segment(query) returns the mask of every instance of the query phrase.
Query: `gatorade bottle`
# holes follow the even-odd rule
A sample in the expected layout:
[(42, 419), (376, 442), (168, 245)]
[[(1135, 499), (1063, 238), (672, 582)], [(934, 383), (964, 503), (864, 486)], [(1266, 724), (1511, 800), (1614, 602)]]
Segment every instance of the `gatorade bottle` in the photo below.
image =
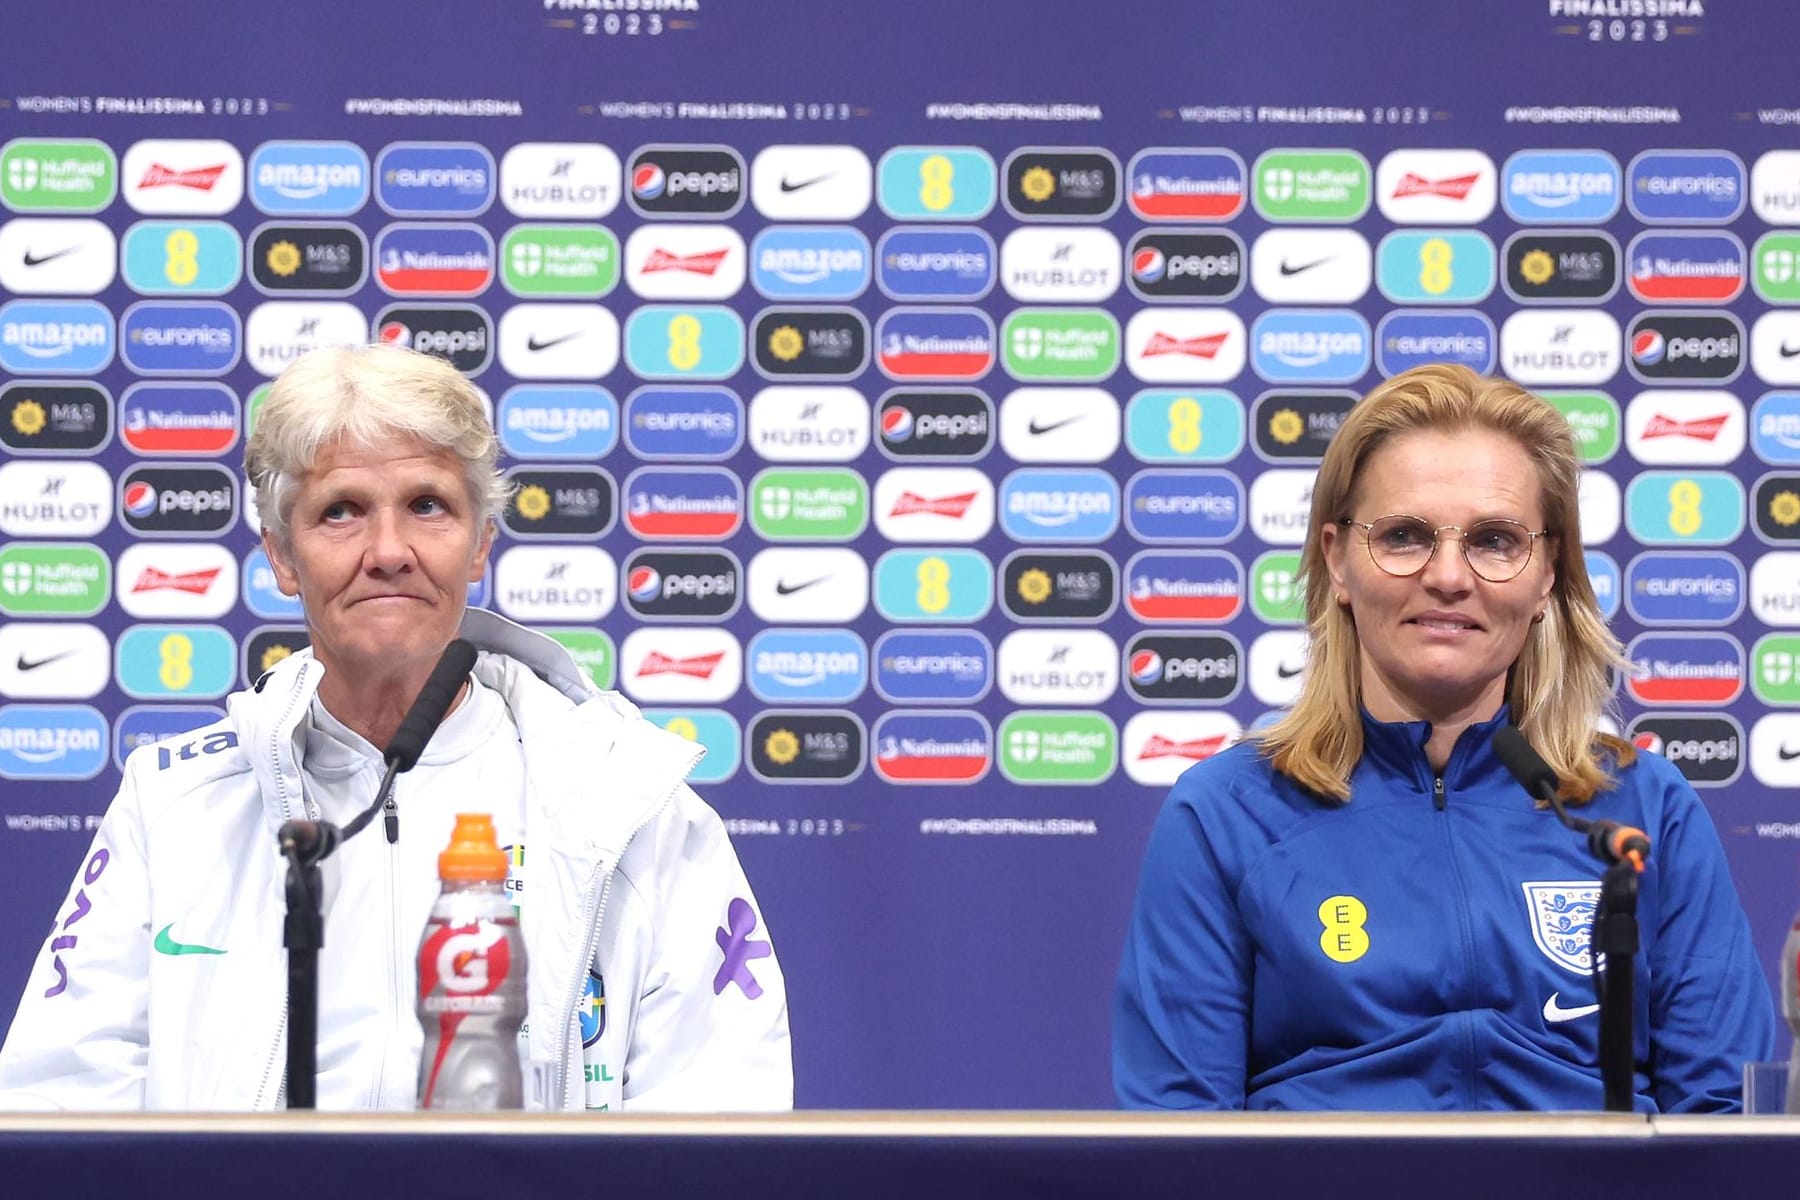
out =
[(486, 1110), (523, 1108), (523, 1094), (518, 1035), (526, 1014), (526, 955), (515, 910), (504, 889), (509, 859), (500, 849), (490, 815), (459, 813), (450, 844), (438, 857), (442, 889), (428, 920), (418, 953), (418, 1015), (424, 1034), (417, 1100), (420, 1109)]

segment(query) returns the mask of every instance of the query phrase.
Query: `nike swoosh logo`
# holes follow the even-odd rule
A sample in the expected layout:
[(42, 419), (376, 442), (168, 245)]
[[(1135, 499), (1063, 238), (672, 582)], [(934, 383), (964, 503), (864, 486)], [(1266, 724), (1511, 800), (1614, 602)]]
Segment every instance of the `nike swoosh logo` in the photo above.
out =
[(74, 653), (74, 649), (65, 651), (35, 660), (28, 660), (24, 653), (17, 658), (17, 670), (21, 672), (28, 672), (57, 661)]
[(223, 950), (196, 944), (188, 944), (175, 942), (170, 935), (172, 923), (158, 932), (153, 944), (154, 950), (159, 953), (172, 956), (191, 955), (219, 955), (227, 952)]
[(806, 189), (832, 177), (836, 172), (829, 172), (798, 183), (793, 183), (784, 175), (779, 183), (780, 190), (784, 193), (791, 193)]
[(1290, 668), (1284, 664), (1278, 664), (1277, 669), (1278, 678), (1287, 679), (1300, 675), (1305, 669), (1304, 665), (1294, 668)]
[(1560, 992), (1554, 992), (1546, 1001), (1543, 1008), (1543, 1017), (1547, 1023), (1559, 1023), (1573, 1020), (1596, 1013), (1600, 1007), (1598, 1003), (1565, 1008), (1559, 1004)]
[(1790, 751), (1785, 745), (1780, 745), (1777, 750), (1778, 758), (1782, 761), (1791, 761), (1800, 757), (1800, 750), (1794, 750)]
[(1800, 356), (1800, 348), (1791, 348), (1784, 342), (1779, 345), (1779, 353), (1782, 358), (1790, 358)]
[(1298, 266), (1291, 266), (1285, 258), (1280, 262), (1279, 271), (1282, 276), (1292, 276), (1301, 274), (1333, 260), (1337, 256), (1332, 255)]
[(29, 250), (25, 251), (23, 257), (23, 266), (30, 268), (50, 262), (75, 252), (79, 246), (66, 248), (46, 255), (35, 255)]
[(544, 350), (566, 342), (580, 335), (580, 331), (575, 331), (547, 340), (541, 340), (535, 335), (528, 337), (526, 347), (528, 351), (535, 352)]
[(789, 584), (784, 581), (778, 581), (775, 590), (778, 595), (787, 596), (808, 589), (831, 578), (829, 574), (798, 584)]
[(1035, 418), (1028, 423), (1028, 432), (1034, 436), (1046, 434), (1080, 420), (1084, 414), (1077, 415), (1041, 425)]

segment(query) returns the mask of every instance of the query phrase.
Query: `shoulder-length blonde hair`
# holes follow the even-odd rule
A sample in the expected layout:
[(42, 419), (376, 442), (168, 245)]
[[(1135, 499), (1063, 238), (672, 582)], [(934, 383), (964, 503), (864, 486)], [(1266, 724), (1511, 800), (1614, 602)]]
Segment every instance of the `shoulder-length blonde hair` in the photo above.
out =
[(1350, 613), (1332, 600), (1322, 532), (1348, 516), (1362, 468), (1374, 451), (1396, 435), (1422, 429), (1452, 433), (1483, 428), (1512, 438), (1528, 451), (1538, 470), (1542, 504), (1555, 578), (1545, 618), (1530, 627), (1524, 646), (1510, 673), (1506, 693), (1514, 720), (1558, 775), (1564, 798), (1583, 803), (1613, 782), (1599, 758), (1624, 766), (1636, 756), (1629, 742), (1597, 732), (1599, 718), (1613, 709), (1609, 668), (1629, 669), (1629, 660), (1605, 623), (1585, 567), (1578, 517), (1579, 463), (1568, 423), (1554, 407), (1513, 382), (1478, 375), (1464, 366), (1434, 364), (1409, 370), (1383, 383), (1353, 408), (1329, 444), (1316, 477), (1301, 572), (1310, 641), (1310, 665), (1299, 699), (1281, 720), (1252, 736), (1275, 768), (1323, 798), (1349, 800), (1349, 778), (1363, 751), (1362, 692), (1357, 631)]

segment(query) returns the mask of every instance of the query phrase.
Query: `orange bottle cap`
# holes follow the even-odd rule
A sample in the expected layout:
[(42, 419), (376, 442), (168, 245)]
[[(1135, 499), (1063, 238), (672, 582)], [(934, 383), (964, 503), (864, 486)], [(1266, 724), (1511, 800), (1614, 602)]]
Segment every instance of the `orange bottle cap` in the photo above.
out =
[(507, 876), (509, 864), (506, 854), (500, 849), (491, 815), (482, 813), (458, 813), (450, 843), (438, 858), (440, 878), (445, 881), (474, 882), (482, 881), (503, 882)]

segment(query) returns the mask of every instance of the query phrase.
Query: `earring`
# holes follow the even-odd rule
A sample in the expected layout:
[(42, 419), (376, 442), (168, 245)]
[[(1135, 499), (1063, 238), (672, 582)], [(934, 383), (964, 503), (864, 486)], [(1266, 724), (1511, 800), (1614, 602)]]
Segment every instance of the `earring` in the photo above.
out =
[(1531, 623), (1535, 625), (1540, 624), (1545, 620), (1547, 610), (1541, 610), (1533, 616)]

